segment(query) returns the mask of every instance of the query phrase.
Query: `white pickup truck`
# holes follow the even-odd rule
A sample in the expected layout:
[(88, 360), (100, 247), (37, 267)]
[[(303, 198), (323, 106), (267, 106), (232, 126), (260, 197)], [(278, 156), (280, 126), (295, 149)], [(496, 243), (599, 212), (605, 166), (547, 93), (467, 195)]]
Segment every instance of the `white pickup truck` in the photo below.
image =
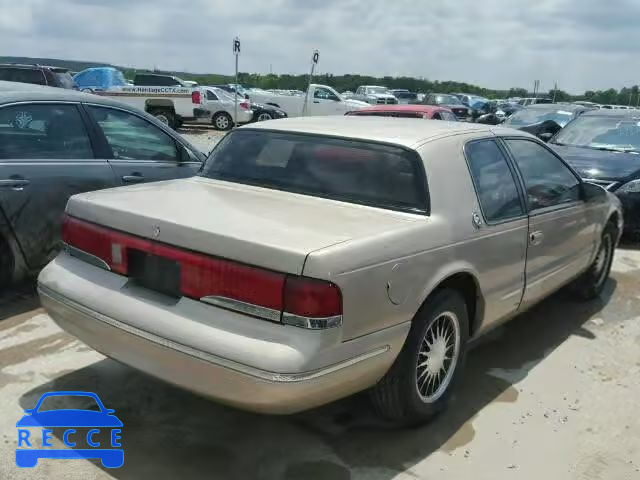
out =
[(109, 97), (148, 112), (162, 122), (175, 129), (180, 127), (183, 122), (210, 123), (212, 114), (203, 104), (206, 98), (206, 93), (201, 87), (163, 86), (133, 86), (129, 85), (113, 87), (93, 93), (105, 97)]
[(275, 106), (286, 112), (289, 117), (305, 116), (342, 115), (353, 110), (369, 107), (370, 105), (364, 102), (353, 100), (343, 98), (339, 93), (329, 86), (314, 84), (310, 85), (307, 99), (306, 112), (305, 109), (305, 96), (299, 95), (290, 95), (265, 92), (248, 92), (249, 99), (253, 102)]

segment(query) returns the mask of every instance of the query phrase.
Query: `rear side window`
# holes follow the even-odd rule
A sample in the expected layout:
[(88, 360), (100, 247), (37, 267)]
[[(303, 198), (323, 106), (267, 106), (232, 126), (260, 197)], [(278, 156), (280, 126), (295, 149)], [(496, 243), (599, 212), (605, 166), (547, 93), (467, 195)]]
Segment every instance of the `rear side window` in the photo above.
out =
[(480, 205), (486, 221), (490, 223), (503, 221), (523, 215), (524, 212), (519, 193), (511, 170), (504, 155), (494, 140), (481, 140), (468, 143), (465, 148), (467, 160)]
[(509, 139), (505, 141), (522, 175), (526, 186), (530, 211), (574, 202), (580, 200), (580, 181), (561, 160), (542, 146), (530, 140)]
[(383, 208), (428, 214), (426, 183), (420, 159), (416, 153), (397, 147), (359, 141), (336, 139), (321, 136), (260, 131), (240, 130), (227, 135), (212, 152), (200, 175), (210, 178), (240, 183)]
[(206, 96), (207, 100), (218, 100), (218, 97), (212, 91), (208, 90), (206, 90)]
[(93, 153), (88, 135), (82, 119), (75, 105), (38, 104), (22, 104), (0, 108), (0, 159), (88, 159), (93, 158)]
[(0, 67), (0, 80), (43, 85), (47, 85), (45, 77), (43, 73), (40, 69), (19, 68), (7, 67)]
[(69, 72), (67, 71), (55, 69), (53, 70), (53, 74), (55, 77), (58, 86), (64, 88), (71, 89), (75, 86), (73, 78)]
[(457, 122), (458, 120), (454, 113), (448, 112), (443, 112), (445, 111), (439, 113), (441, 114), (442, 120), (448, 121), (452, 121)]

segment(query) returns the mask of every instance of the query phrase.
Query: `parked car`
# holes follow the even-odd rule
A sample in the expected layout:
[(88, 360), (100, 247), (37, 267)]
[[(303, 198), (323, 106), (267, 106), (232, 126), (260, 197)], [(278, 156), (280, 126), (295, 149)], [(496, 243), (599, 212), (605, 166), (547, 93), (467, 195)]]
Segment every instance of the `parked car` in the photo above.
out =
[(10, 82), (0, 82), (0, 253), (0, 283), (6, 285), (41, 267), (54, 257), (59, 246), (60, 228), (67, 199), (73, 194), (123, 185), (192, 176), (200, 168), (204, 155), (178, 135), (145, 113), (122, 104), (93, 95), (68, 90), (40, 87)]
[(454, 94), (460, 101), (460, 102), (471, 109), (473, 108), (476, 103), (486, 103), (490, 101), (486, 98), (478, 95), (470, 94), (458, 93)]
[(640, 232), (640, 112), (627, 110), (592, 110), (585, 113), (571, 122), (548, 143), (559, 154), (587, 181), (600, 185), (607, 190), (614, 193), (620, 200), (624, 208), (625, 228), (626, 233), (637, 238)]
[(358, 87), (352, 99), (375, 105), (378, 104), (397, 104), (398, 100), (389, 90), (387, 87), (381, 86), (362, 86)]
[(415, 118), (439, 120), (454, 121), (458, 121), (457, 117), (452, 111), (447, 108), (428, 105), (410, 104), (412, 105), (378, 105), (349, 112), (345, 115), (354, 116), (376, 116), (406, 118)]
[(127, 86), (128, 84), (121, 71), (112, 67), (96, 67), (86, 69), (74, 75), (73, 79), (79, 90), (92, 93), (96, 91), (105, 90), (115, 87)]
[(293, 95), (288, 92), (279, 93), (275, 92), (269, 92), (249, 91), (248, 96), (252, 103), (256, 103), (275, 107), (285, 112), (289, 117), (308, 116), (342, 115), (347, 112), (352, 110), (369, 106), (367, 103), (351, 99), (344, 99), (331, 87), (324, 85), (310, 84), (308, 97), (296, 94)]
[(553, 102), (554, 101), (550, 98), (546, 97), (526, 97), (528, 98), (523, 98), (519, 99), (518, 104), (522, 105), (523, 106), (528, 106), (542, 104), (552, 104)]
[[(283, 110), (274, 106), (252, 102), (248, 102), (252, 116), (249, 121), (250, 122), (266, 121), (274, 119), (285, 118), (289, 115)], [(247, 94), (236, 93), (233, 91), (222, 89), (223, 94), (226, 94), (233, 103), (236, 95), (237, 95), (239, 104), (246, 101)]]
[(203, 87), (205, 94), (205, 99), (203, 103), (203, 108), (210, 112), (210, 120), (213, 126), (218, 130), (230, 130), (236, 123), (239, 125), (249, 123), (253, 118), (253, 113), (250, 102), (242, 97), (238, 98), (237, 105), (237, 112), (238, 118), (235, 119), (236, 104), (234, 94), (230, 94), (223, 90), (213, 87)]
[(496, 114), (502, 121), (509, 117), (513, 114), (525, 108), (518, 104), (504, 101), (506, 102), (496, 102), (495, 108), (496, 110)]
[(537, 136), (546, 141), (548, 140), (572, 120), (585, 112), (588, 108), (580, 105), (568, 104), (541, 104), (539, 105), (532, 105), (514, 113), (506, 119), (503, 125), (508, 127), (517, 128)]
[(426, 96), (422, 102), (424, 104), (441, 106), (449, 109), (457, 116), (459, 120), (467, 120), (471, 113), (470, 109), (466, 106), (462, 104), (460, 100), (454, 95), (435, 93), (431, 93)]
[(399, 103), (408, 103), (412, 101), (417, 101), (417, 94), (406, 89), (393, 89), (389, 90), (398, 100)]
[(214, 149), (197, 177), (111, 191), (76, 195), (69, 200), (63, 234), (67, 248), (38, 276), (41, 304), (63, 329), (109, 357), (224, 403), (254, 411), (283, 414), (305, 410), (369, 388), (378, 412), (400, 423), (423, 422), (446, 406), (462, 370), (469, 342), (568, 284), (582, 298), (594, 298), (605, 286), (622, 223), (619, 200), (599, 186), (586, 183), (542, 142), (521, 131), (469, 124), (394, 118), (301, 117), (299, 118), (253, 124), (231, 131)]
[(68, 89), (73, 89), (77, 88), (68, 69), (59, 67), (38, 65), (0, 63), (0, 81), (4, 81), (34, 84), (47, 86)]

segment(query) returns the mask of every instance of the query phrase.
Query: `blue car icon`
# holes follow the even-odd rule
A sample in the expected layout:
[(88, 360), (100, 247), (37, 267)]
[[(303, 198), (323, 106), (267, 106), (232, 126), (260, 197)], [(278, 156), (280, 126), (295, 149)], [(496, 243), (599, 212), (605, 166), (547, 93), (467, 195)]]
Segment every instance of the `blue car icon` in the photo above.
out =
[[(64, 434), (64, 444), (69, 447), (73, 447), (76, 443), (71, 441), (69, 435), (77, 433), (73, 427), (91, 427), (86, 437), (88, 445), (97, 447), (101, 444), (92, 440), (93, 435), (100, 432), (100, 428), (111, 429), (111, 447), (120, 447), (120, 429), (124, 424), (113, 414), (114, 410), (105, 408), (98, 396), (91, 392), (69, 391), (49, 392), (42, 395), (33, 409), (25, 409), (25, 415), (15, 424), (18, 428), (18, 447), (16, 451), (16, 464), (20, 467), (34, 467), (40, 458), (87, 459), (100, 459), (105, 468), (118, 468), (124, 464), (124, 451), (120, 448), (55, 449), (51, 448), (19, 448), (24, 446), (31, 447), (30, 437), (31, 433), (26, 428), (42, 428), (42, 447), (50, 447), (51, 431), (46, 428), (61, 427), (68, 428)], [(55, 409), (40, 412), (39, 410), (44, 400), (50, 397), (59, 397), (61, 396), (92, 397), (99, 407), (99, 411), (80, 409)], [(35, 447), (36, 441), (32, 440)]]

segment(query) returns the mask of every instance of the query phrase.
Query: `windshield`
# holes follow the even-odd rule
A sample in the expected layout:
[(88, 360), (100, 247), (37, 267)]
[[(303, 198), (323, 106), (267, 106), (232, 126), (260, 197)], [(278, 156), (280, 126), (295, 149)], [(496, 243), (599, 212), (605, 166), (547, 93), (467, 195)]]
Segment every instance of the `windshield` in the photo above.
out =
[(212, 152), (200, 174), (205, 177), (353, 203), (389, 209), (426, 213), (426, 195), (423, 174), (415, 154), (401, 148), (360, 141), (336, 139), (312, 135), (245, 130), (238, 130), (227, 135)]
[(562, 110), (552, 109), (554, 110), (528, 108), (515, 113), (504, 123), (513, 126), (523, 126), (537, 124), (549, 120), (554, 121), (562, 127), (564, 127), (573, 117), (573, 112)]
[(385, 87), (367, 87), (366, 92), (366, 93), (371, 94), (385, 94), (389, 93), (388, 89)]
[(455, 96), (453, 95), (436, 95), (435, 98), (435, 103), (439, 105), (444, 104), (450, 105), (455, 104), (459, 104), (461, 103), (459, 99)]
[(612, 117), (589, 116), (578, 118), (559, 133), (552, 143), (558, 144), (599, 149), (640, 152), (640, 117), (636, 118), (626, 117), (628, 118)]

